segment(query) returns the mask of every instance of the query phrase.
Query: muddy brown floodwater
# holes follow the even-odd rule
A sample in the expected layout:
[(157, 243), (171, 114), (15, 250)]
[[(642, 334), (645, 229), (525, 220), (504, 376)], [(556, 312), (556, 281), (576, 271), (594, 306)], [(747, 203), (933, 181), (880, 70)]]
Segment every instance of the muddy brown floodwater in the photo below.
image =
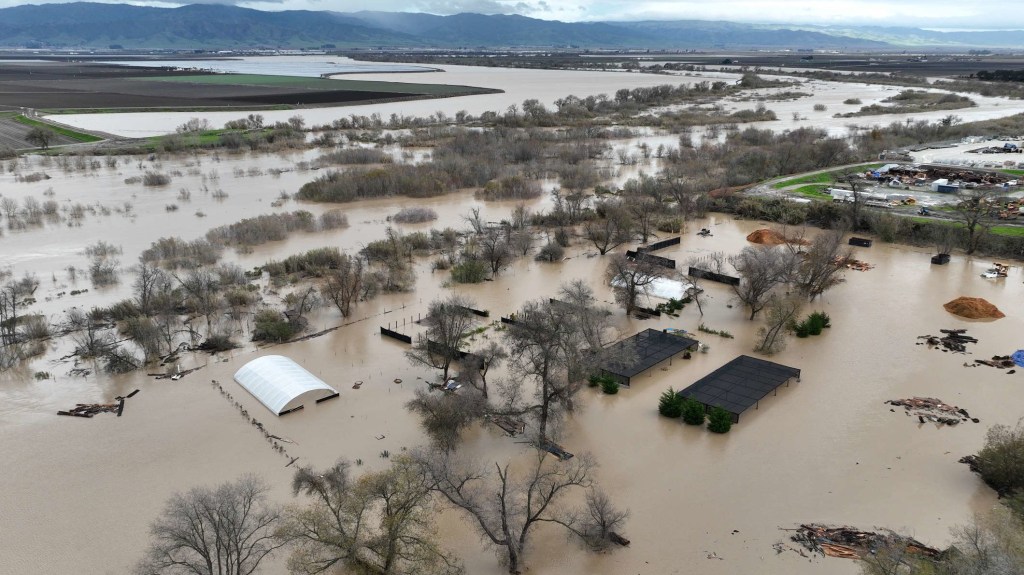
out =
[[(963, 366), (963, 362), (1024, 348), (1022, 271), (1015, 266), (1007, 279), (985, 280), (979, 275), (991, 262), (957, 255), (947, 266), (931, 266), (927, 250), (878, 243), (855, 254), (876, 267), (868, 272), (847, 271), (846, 281), (806, 308), (828, 312), (833, 326), (818, 337), (795, 339), (772, 360), (801, 368), (803, 377), (746, 413), (726, 436), (657, 416), (657, 398), (668, 387), (682, 388), (753, 346), (755, 328), (724, 287), (708, 283), (704, 318), (690, 305), (676, 318), (642, 321), (615, 314), (623, 337), (647, 328), (675, 327), (695, 331), (700, 323), (736, 334), (735, 340), (699, 333), (710, 352), (658, 365), (614, 397), (585, 389), (583, 407), (568, 423), (559, 442), (575, 453), (591, 452), (601, 464), (598, 480), (631, 515), (624, 533), (634, 543), (609, 555), (590, 555), (556, 531), (538, 530), (527, 560), (531, 572), (568, 574), (687, 573), (854, 574), (856, 563), (837, 559), (809, 559), (771, 549), (802, 521), (900, 529), (933, 546), (947, 545), (950, 527), (995, 504), (994, 494), (957, 459), (980, 448), (989, 425), (1014, 422), (1023, 414), (1024, 374)], [(424, 436), (403, 405), (432, 374), (405, 361), (403, 344), (381, 338), (378, 327), (389, 323), (409, 333), (431, 300), (456, 290), (470, 296), (495, 319), (533, 298), (554, 296), (561, 282), (582, 277), (606, 303), (613, 298), (601, 281), (605, 259), (580, 244), (558, 265), (519, 260), (491, 283), (446, 288), (447, 273), (430, 273), (428, 259), (419, 260), (416, 291), (360, 303), (352, 324), (305, 342), (192, 357), (184, 364), (205, 366), (179, 381), (155, 380), (142, 374), (70, 376), (71, 363), (55, 361), (67, 347), (55, 342), (43, 360), (0, 374), (0, 574), (126, 573), (148, 542), (147, 527), (171, 493), (255, 472), (271, 483), (274, 500), (291, 503), (287, 463), (212, 385), (215, 379), (273, 434), (292, 440), (285, 448), (302, 463), (325, 467), (340, 457), (362, 460), (365, 469), (383, 468), (382, 450), (397, 454), (424, 444)], [(86, 262), (81, 248), (102, 237), (122, 246), (126, 264), (159, 236), (199, 237), (211, 227), (261, 213), (302, 208), (319, 213), (331, 206), (290, 203), (269, 207), (281, 188), (293, 191), (310, 173), (235, 177), (233, 168), (294, 166), (300, 155), (204, 159), (201, 167), (160, 190), (125, 185), (122, 180), (143, 170), (136, 161), (91, 175), (54, 173), (48, 183), (15, 183), (11, 174), (1, 176), (4, 196), (37, 195), (52, 186), (56, 201), (110, 204), (134, 200), (134, 215), (89, 215), (79, 228), (56, 224), (5, 233), (0, 240), (2, 264), (17, 272), (34, 271), (42, 281), (36, 310), (55, 320), (66, 307), (100, 305), (129, 294), (130, 275), (117, 288), (73, 297), (56, 294), (90, 285), (81, 277), (71, 285), (63, 269)], [(340, 391), (340, 398), (282, 418), (275, 417), (232, 381), (234, 371), (257, 355), (272, 353), (290, 356)], [(350, 252), (383, 235), (387, 216), (413, 201), (396, 199), (341, 205), (352, 226), (323, 234), (298, 234), (243, 255), (226, 252), (225, 258), (247, 267), (313, 247), (334, 244)], [(680, 246), (657, 254), (679, 260), (713, 251), (738, 252), (750, 232), (767, 224), (716, 215), (692, 223)], [(439, 528), (446, 542), (465, 562), (468, 573), (497, 575), (504, 570), (460, 515), (443, 511)], [(968, 409), (981, 423), (938, 428), (890, 411), (883, 401), (918, 395), (936, 397)], [(526, 458), (530, 449), (487, 426), (467, 431), (462, 450), (483, 463)], [(512, 203), (480, 203), (466, 191), (420, 202), (440, 213), (434, 227), (457, 226), (470, 207), (481, 206), (488, 221), (507, 216)], [(916, 336), (963, 327), (980, 340), (968, 357), (917, 347)], [(992, 322), (963, 320), (944, 311), (941, 304), (961, 295), (987, 298), (1008, 316)], [(123, 418), (102, 414), (89, 420), (53, 415), (77, 403), (104, 402), (137, 388), (142, 391), (127, 402)], [(218, 201), (198, 191), (201, 175), (216, 169), (227, 198)], [(182, 185), (192, 187), (192, 200), (173, 213), (164, 209)], [(337, 313), (327, 309), (313, 319), (312, 331), (340, 324)], [(284, 556), (267, 564), (266, 573), (285, 573)], [(50, 370), (55, 379), (34, 381), (36, 370)], [(708, 226), (715, 236), (701, 239), (692, 232)], [(476, 338), (501, 337), (491, 328)]]

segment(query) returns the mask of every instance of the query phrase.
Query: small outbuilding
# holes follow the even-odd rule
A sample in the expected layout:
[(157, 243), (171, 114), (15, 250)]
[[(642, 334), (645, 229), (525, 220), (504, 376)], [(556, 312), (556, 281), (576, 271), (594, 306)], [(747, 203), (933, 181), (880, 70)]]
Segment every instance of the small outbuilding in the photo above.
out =
[(247, 363), (234, 374), (234, 379), (274, 414), (279, 416), (302, 408), (305, 401), (314, 400), (318, 403), (339, 396), (338, 392), (320, 379), (289, 358), (278, 355), (267, 355), (252, 360)]
[(739, 422), (739, 415), (749, 408), (758, 406), (760, 400), (783, 384), (787, 384), (792, 379), (799, 381), (801, 369), (795, 368), (742, 354), (678, 393), (679, 396), (695, 400), (704, 405), (707, 412), (714, 407), (721, 407), (731, 414), (734, 422)]

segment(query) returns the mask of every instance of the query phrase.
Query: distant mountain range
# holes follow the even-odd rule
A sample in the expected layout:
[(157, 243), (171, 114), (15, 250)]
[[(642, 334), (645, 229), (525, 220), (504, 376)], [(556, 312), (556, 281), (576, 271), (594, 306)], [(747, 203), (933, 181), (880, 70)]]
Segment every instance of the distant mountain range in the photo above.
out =
[(569, 23), (509, 15), (460, 14), (445, 16), (418, 13), (364, 12), (350, 13), (302, 11), (267, 12), (220, 4), (198, 4), (169, 9), (116, 4), (72, 3), (17, 6), (0, 10), (0, 47), (95, 48), (122, 47), (126, 49), (203, 49), (359, 47), (458, 48), (545, 47), (549, 48), (754, 49), (825, 49), (870, 50), (912, 46), (1008, 48), (1024, 46), (1024, 31), (990, 32), (937, 32), (914, 28), (773, 26), (697, 20)]

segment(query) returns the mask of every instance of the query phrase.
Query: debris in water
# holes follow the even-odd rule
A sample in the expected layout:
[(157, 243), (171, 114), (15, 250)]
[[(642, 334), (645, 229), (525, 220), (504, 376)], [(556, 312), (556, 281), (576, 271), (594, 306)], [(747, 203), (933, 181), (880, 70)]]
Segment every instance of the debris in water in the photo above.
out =
[(904, 407), (906, 413), (916, 415), (921, 423), (928, 421), (943, 425), (955, 425), (972, 419), (966, 410), (946, 403), (939, 399), (924, 397), (911, 397), (913, 398), (890, 400), (884, 403)]
[(977, 339), (966, 335), (966, 329), (940, 329), (941, 336), (928, 335), (920, 336), (916, 339), (923, 340), (930, 346), (940, 346), (945, 351), (950, 351), (966, 353), (966, 343), (978, 343)]
[(867, 555), (876, 553), (882, 546), (903, 546), (907, 553), (936, 559), (942, 553), (937, 549), (929, 547), (912, 538), (896, 534), (891, 531), (879, 532), (862, 531), (849, 527), (831, 527), (814, 524), (804, 524), (791, 536), (791, 540), (800, 544), (810, 551), (827, 556), (855, 559), (859, 559)]
[(90, 418), (99, 413), (119, 413), (123, 408), (123, 399), (117, 403), (107, 404), (78, 404), (73, 408), (69, 410), (56, 412), (58, 415)]

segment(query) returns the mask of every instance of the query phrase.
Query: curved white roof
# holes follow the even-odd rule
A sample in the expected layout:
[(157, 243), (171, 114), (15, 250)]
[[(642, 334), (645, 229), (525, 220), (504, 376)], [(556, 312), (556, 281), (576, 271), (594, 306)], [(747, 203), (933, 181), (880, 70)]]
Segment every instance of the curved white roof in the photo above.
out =
[(289, 358), (277, 355), (267, 355), (255, 359), (247, 363), (234, 374), (234, 379), (265, 406), (277, 415), (302, 405), (302, 400), (308, 396), (318, 400), (338, 393), (337, 391)]

